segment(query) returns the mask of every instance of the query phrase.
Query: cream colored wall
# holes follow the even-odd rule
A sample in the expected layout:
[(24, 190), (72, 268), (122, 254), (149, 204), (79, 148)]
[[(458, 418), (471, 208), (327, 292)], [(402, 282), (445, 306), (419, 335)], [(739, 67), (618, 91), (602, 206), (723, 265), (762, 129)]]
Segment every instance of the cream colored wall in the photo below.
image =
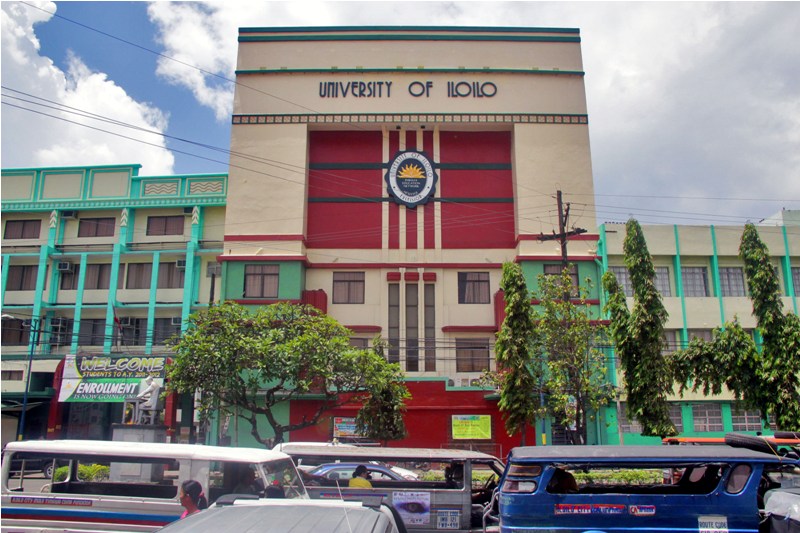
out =
[[(78, 219), (71, 220), (66, 220), (64, 227), (63, 240), (62, 244), (69, 245), (81, 245), (112, 244), (118, 242), (120, 233), (119, 220), (121, 211), (117, 209), (113, 210), (85, 211), (80, 211)], [(115, 218), (115, 224), (114, 235), (110, 237), (87, 237), (79, 238), (78, 233), (81, 218)]]
[[(328, 313), (336, 317), (339, 322), (345, 325), (361, 325), (380, 326), (385, 337), (388, 325), (388, 314), (382, 310), (388, 309), (388, 292), (386, 278), (386, 271), (381, 269), (337, 269), (311, 269), (307, 271), (306, 282), (306, 289), (323, 289), (328, 296)], [(365, 285), (364, 304), (333, 304), (333, 272), (363, 271), (365, 275)], [(358, 335), (372, 338), (373, 334), (362, 334)]]
[(23, 172), (21, 173), (4, 173), (2, 176), (2, 195), (3, 201), (18, 200), (27, 200), (33, 198), (34, 172)]
[(184, 230), (182, 235), (159, 235), (147, 236), (147, 220), (149, 216), (183, 216), (183, 211), (181, 208), (169, 209), (136, 209), (132, 243), (137, 243), (160, 242), (178, 242), (185, 243), (191, 231), (191, 216), (184, 216)]
[[(226, 211), (225, 207), (204, 207), (204, 223), (202, 240), (213, 241), (222, 241), (225, 233), (225, 221)], [(191, 217), (188, 217), (191, 221)]]
[(22, 213), (13, 212), (15, 213), (2, 213), (1, 217), (2, 225), (2, 231), (5, 232), (5, 225), (7, 220), (34, 220), (38, 219), (42, 221), (41, 227), (38, 239), (11, 239), (3, 241), (4, 246), (23, 246), (40, 245), (46, 243), (49, 229), (49, 213), (28, 212)]

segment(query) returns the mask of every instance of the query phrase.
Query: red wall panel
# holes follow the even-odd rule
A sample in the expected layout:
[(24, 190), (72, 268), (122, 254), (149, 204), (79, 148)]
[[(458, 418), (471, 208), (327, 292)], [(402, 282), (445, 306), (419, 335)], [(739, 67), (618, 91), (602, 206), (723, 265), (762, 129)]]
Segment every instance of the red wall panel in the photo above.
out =
[(346, 249), (369, 248), (381, 248), (381, 205), (379, 201), (373, 203), (309, 203), (308, 208), (307, 235), (306, 244), (308, 248), (339, 248)]
[(309, 158), (311, 163), (332, 163), (365, 162), (376, 163), (381, 161), (382, 153), (382, 133), (378, 131), (314, 131), (309, 134)]
[(378, 170), (309, 170), (309, 184), (308, 197), (313, 198), (377, 198), (381, 196), (384, 188), (381, 184), (384, 184), (382, 171)]
[(480, 132), (442, 131), (440, 135), (440, 154), (442, 163), (511, 163), (511, 132)]

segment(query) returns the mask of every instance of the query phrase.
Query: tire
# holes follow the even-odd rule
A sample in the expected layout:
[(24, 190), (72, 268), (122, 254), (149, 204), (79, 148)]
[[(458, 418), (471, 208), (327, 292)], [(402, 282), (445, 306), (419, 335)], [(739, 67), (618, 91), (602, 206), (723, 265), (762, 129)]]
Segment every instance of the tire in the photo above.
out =
[(54, 471), (54, 466), (53, 461), (48, 462), (42, 470), (42, 472), (46, 479), (52, 479)]
[(776, 447), (771, 444), (767, 440), (757, 436), (733, 433), (729, 433), (725, 435), (724, 441), (727, 445), (739, 448), (745, 448), (756, 451), (778, 455), (780, 455)]
[(786, 431), (774, 431), (774, 437), (780, 439), (800, 439), (800, 432)]

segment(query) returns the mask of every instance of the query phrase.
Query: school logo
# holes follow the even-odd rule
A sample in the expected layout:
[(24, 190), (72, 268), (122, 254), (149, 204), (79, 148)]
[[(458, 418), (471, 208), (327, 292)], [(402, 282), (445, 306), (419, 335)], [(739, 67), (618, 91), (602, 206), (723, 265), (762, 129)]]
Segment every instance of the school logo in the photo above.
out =
[(438, 178), (430, 161), (423, 152), (405, 151), (397, 154), (391, 162), (385, 178), (389, 195), (394, 198), (396, 202), (413, 208), (428, 201), (435, 191), (435, 186)]

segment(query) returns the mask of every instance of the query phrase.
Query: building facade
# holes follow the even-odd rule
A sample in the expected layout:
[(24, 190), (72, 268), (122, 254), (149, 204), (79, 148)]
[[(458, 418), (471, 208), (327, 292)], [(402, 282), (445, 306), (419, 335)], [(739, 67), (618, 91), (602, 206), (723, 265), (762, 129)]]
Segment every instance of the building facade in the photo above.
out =
[[(326, 312), (353, 331), (352, 344), (367, 347), (376, 336), (388, 342), (387, 357), (402, 366), (411, 394), (406, 419), (410, 437), (397, 445), (471, 447), (504, 456), (520, 439), (506, 435), (494, 392), (477, 386), (483, 371), (495, 369), (494, 340), (502, 322), (504, 302), (499, 286), (503, 262), (518, 261), (532, 289), (539, 275), (561, 272), (563, 248), (552, 236), (566, 233), (566, 254), (576, 281), (589, 279), (591, 312), (602, 319), (601, 275), (610, 268), (627, 287), (622, 258), (623, 224), (596, 224), (585, 89), (579, 30), (552, 28), (244, 28), (240, 30), (229, 175), (140, 177), (136, 166), (53, 169), (8, 169), (3, 171), (3, 393), (4, 411), (13, 412), (28, 389), (33, 426), (26, 436), (65, 434), (103, 438), (98, 429), (121, 416), (120, 406), (63, 404), (52, 399), (64, 354), (169, 354), (162, 340), (184, 327), (187, 314), (220, 298), (255, 307), (281, 301), (308, 303)], [(667, 344), (672, 349), (736, 316), (746, 327), (755, 328), (737, 253), (741, 227), (645, 226), (645, 234), (658, 269), (658, 286), (669, 312)], [(729, 430), (762, 430), (752, 413), (738, 413), (729, 396), (673, 398), (672, 414), (683, 435), (718, 436)], [(783, 282), (786, 309), (796, 313), (800, 271), (800, 235), (786, 216), (762, 231)], [(650, 443), (624, 415), (624, 397), (595, 415), (588, 431), (589, 444)], [(290, 440), (325, 440), (351, 437), (355, 406), (336, 411), (317, 426), (291, 433)], [(207, 441), (253, 445), (247, 424), (217, 419)], [(175, 399), (166, 412), (174, 435), (183, 435), (191, 423), (191, 398)], [(529, 430), (527, 443), (563, 443), (563, 429), (546, 421)], [(280, 407), (278, 417), (297, 422), (316, 405), (311, 398)], [(620, 385), (612, 350), (608, 352), (608, 379)]]

